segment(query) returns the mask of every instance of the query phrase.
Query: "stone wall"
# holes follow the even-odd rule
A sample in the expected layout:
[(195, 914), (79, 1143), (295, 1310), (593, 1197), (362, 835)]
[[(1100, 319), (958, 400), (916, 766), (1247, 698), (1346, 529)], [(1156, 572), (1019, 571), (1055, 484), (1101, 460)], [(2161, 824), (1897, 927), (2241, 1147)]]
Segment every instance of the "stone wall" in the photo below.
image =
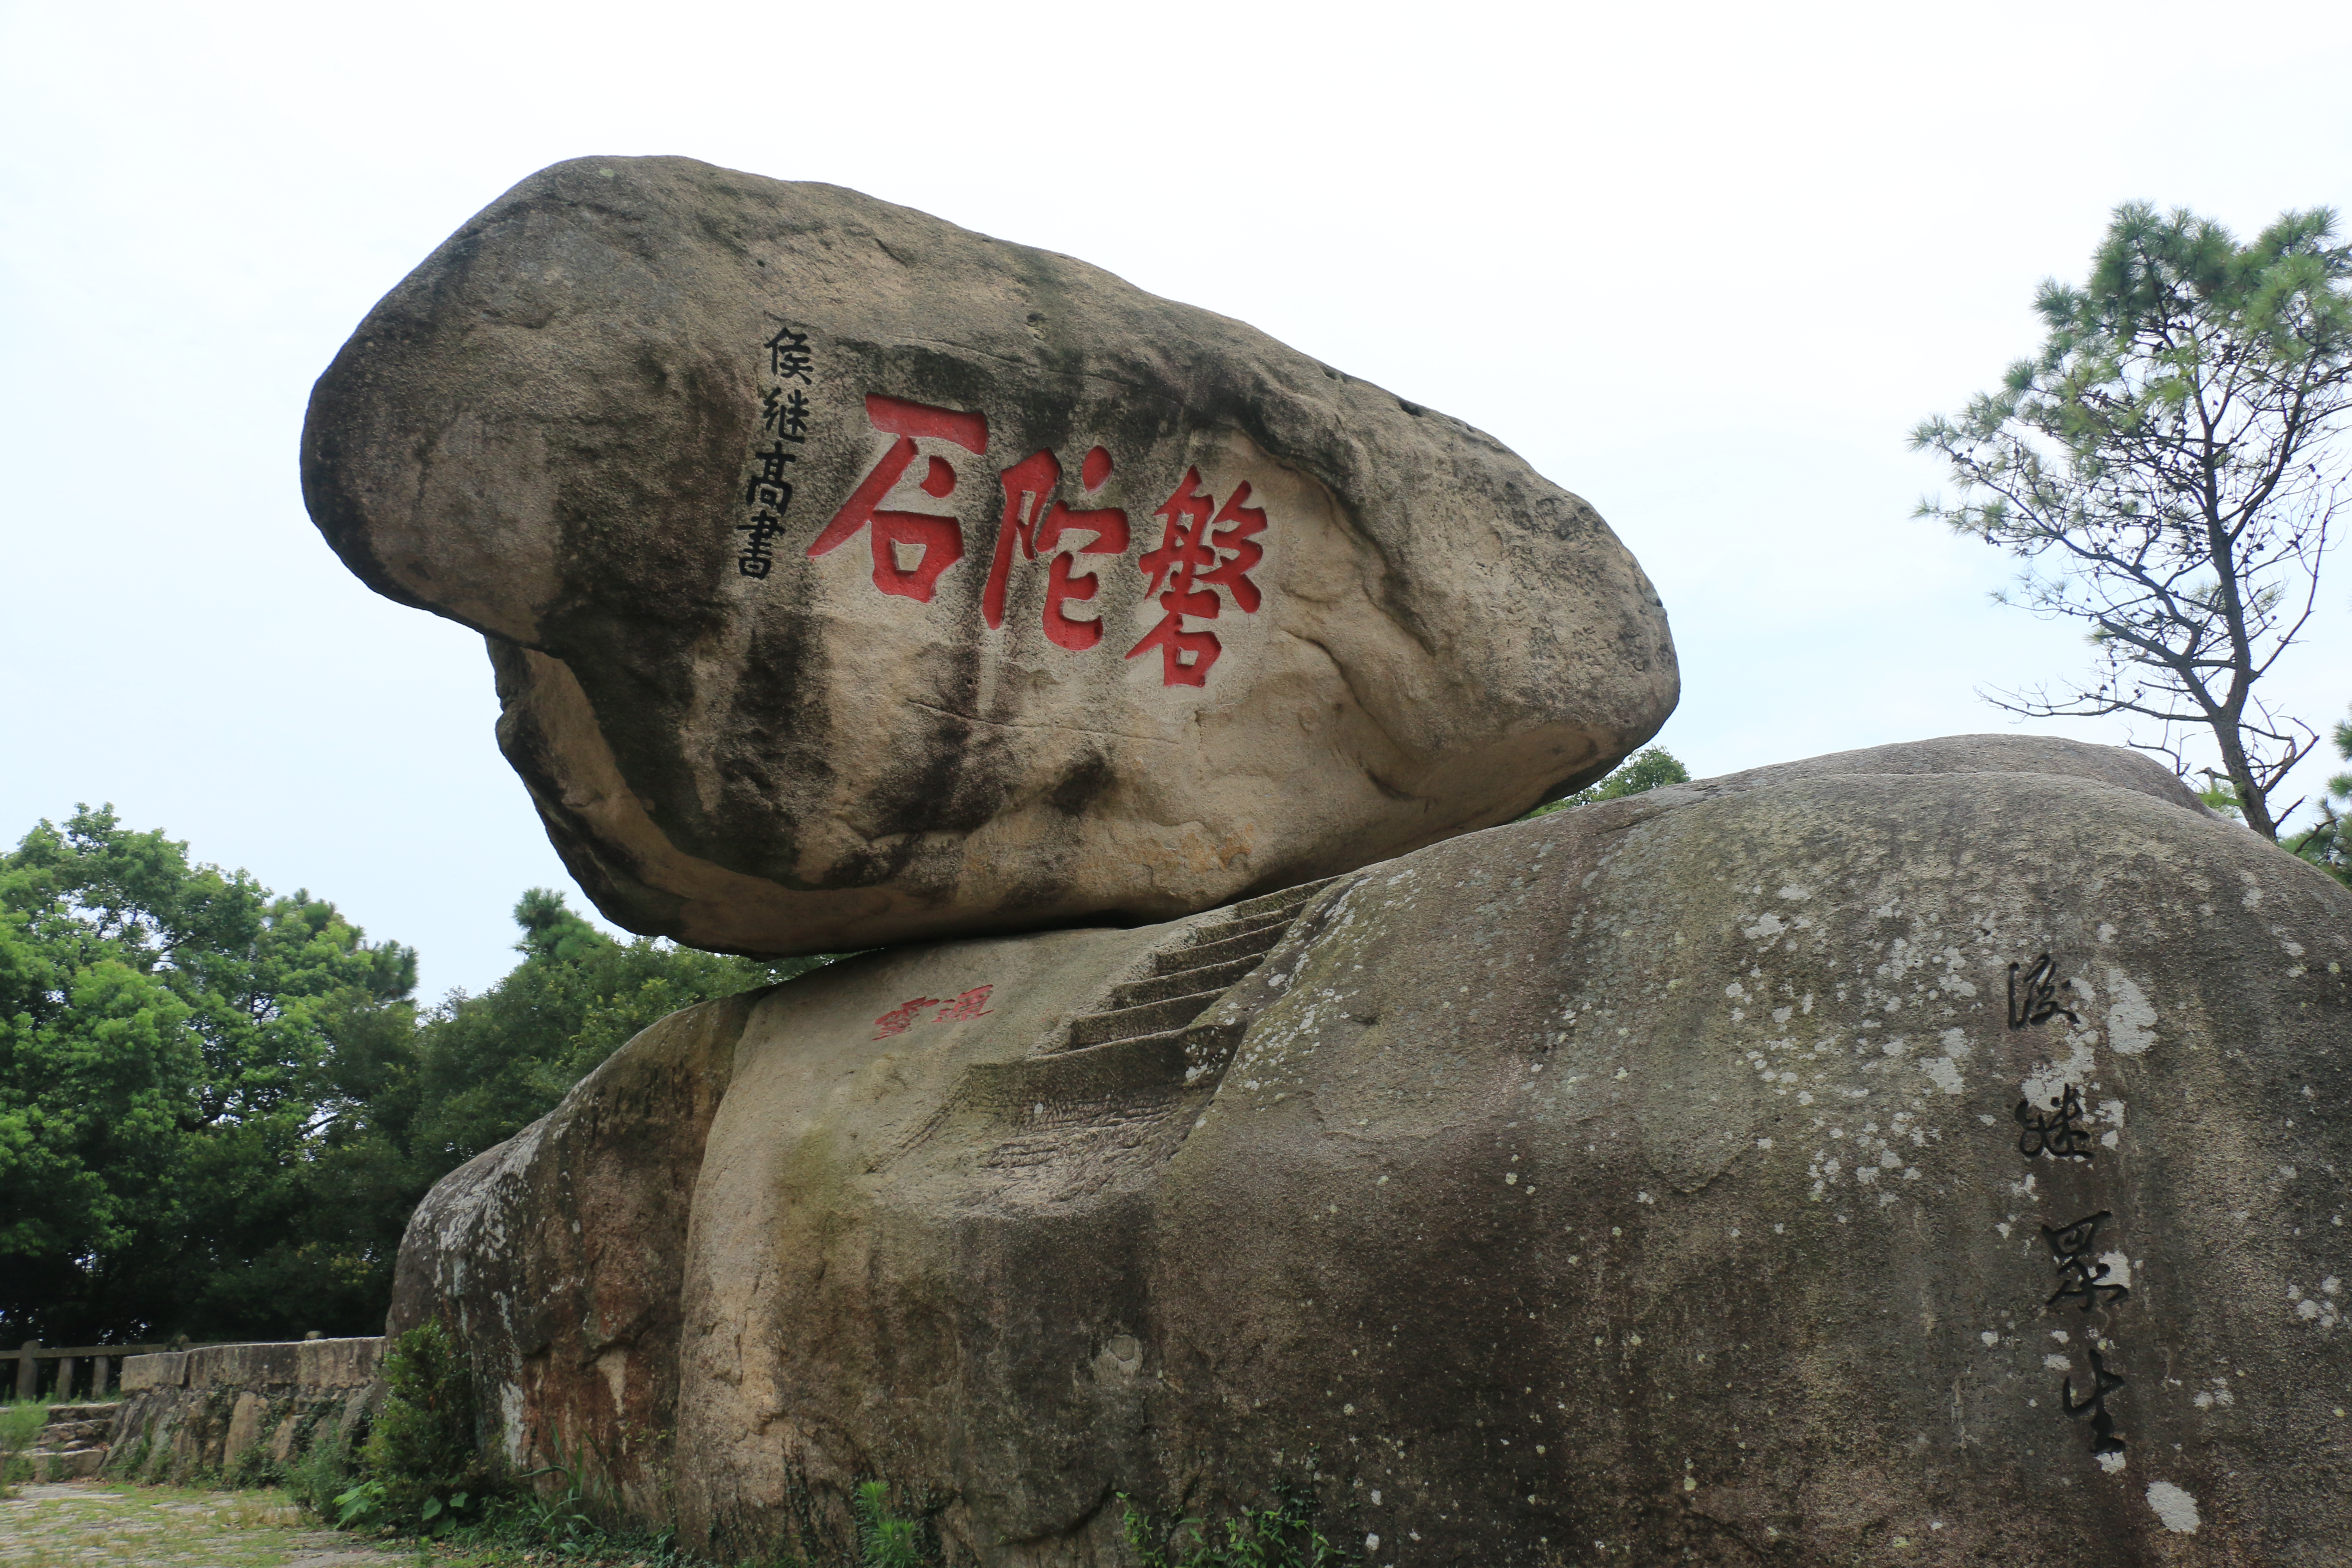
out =
[(381, 1395), (376, 1373), (385, 1342), (378, 1337), (233, 1344), (127, 1358), (111, 1448), (100, 1472), (109, 1479), (177, 1483), (201, 1477), (257, 1482), (281, 1472), (324, 1439), (350, 1442), (362, 1434)]

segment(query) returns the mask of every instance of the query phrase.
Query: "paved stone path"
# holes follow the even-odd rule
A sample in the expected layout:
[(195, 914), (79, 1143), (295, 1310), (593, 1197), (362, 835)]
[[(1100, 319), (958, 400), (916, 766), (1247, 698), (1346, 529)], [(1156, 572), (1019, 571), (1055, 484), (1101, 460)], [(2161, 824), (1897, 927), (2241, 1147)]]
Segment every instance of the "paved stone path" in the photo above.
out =
[(21, 1485), (15, 1499), (0, 1500), (0, 1568), (379, 1568), (416, 1563), (415, 1553), (386, 1552), (318, 1528), (275, 1491), (205, 1492), (162, 1488), (121, 1488), (95, 1482)]

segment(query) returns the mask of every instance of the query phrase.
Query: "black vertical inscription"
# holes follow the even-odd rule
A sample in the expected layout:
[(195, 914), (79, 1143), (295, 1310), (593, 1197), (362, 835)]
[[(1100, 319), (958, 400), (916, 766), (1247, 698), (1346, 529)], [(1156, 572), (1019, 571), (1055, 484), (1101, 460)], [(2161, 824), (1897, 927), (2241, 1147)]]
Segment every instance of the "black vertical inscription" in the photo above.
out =
[[(2051, 954), (2045, 952), (2038, 956), (2030, 967), (2013, 963), (2009, 966), (2009, 1027), (2012, 1030), (2042, 1024), (2056, 1016), (2064, 1016), (2072, 1025), (2080, 1023), (2076, 1015), (2059, 1002), (2056, 993), (2061, 983), (2056, 977), (2056, 967)], [(2062, 983), (2072, 989), (2072, 981)]]
[(2054, 1230), (2047, 1226), (2039, 1227), (2059, 1272), (2059, 1288), (2044, 1303), (2053, 1306), (2063, 1300), (2080, 1299), (2084, 1312), (2127, 1298), (2128, 1287), (2105, 1282), (2112, 1268), (2090, 1256), (2101, 1224), (2114, 1216), (2105, 1210)]
[(2081, 1123), (2084, 1110), (2075, 1085), (2066, 1084), (2061, 1097), (2051, 1100), (2048, 1110), (2035, 1110), (2028, 1100), (2021, 1100), (2012, 1114), (2022, 1129), (2017, 1147), (2029, 1161), (2046, 1152), (2053, 1157), (2091, 1161), (2095, 1152), (2095, 1140), (2090, 1131)]
[(769, 447), (751, 452), (758, 469), (747, 486), (743, 504), (751, 514), (733, 530), (746, 534), (736, 559), (740, 576), (765, 579), (773, 568), (773, 540), (785, 531), (784, 518), (793, 498), (794, 486), (786, 477), (787, 465), (797, 462), (801, 454), (787, 447), (806, 442), (811, 407), (803, 392), (786, 384), (794, 381), (812, 387), (814, 363), (808, 333), (783, 327), (762, 345), (774, 384), (761, 394), (761, 428), (772, 440)]
[[(2103, 1209), (2064, 1225), (2038, 1226), (2056, 1273), (2056, 1288), (2044, 1300), (2045, 1310), (2078, 1301), (2084, 1313), (2118, 1306), (2130, 1297), (2130, 1288), (2109, 1279), (2115, 1268), (2095, 1256), (2102, 1227), (2116, 1216)], [(2096, 1145), (2093, 1131), (2085, 1125), (2081, 1087), (2070, 1081), (2042, 1108), (2022, 1097), (2011, 1115), (2021, 1130), (2015, 1146), (2029, 1162), (2046, 1154), (2053, 1159), (2092, 1162)], [(2078, 1400), (2071, 1370), (2061, 1379), (2061, 1406), (2071, 1420), (2089, 1420), (2094, 1437), (2093, 1453), (2117, 1467), (2126, 1446), (2106, 1405), (2129, 1381), (2106, 1363), (2113, 1343), (2095, 1331), (2086, 1334), (2092, 1382)], [(2060, 1016), (2077, 1026), (2081, 1020), (2062, 1000), (2060, 989), (2073, 990), (2074, 982), (2060, 979), (2053, 957), (2043, 952), (2030, 963), (2009, 963), (2006, 1023), (2011, 1031), (2036, 1026)]]
[(2108, 1370), (2096, 1345), (2088, 1348), (2094, 1380), (2087, 1397), (2079, 1403), (2074, 1399), (2071, 1374), (2062, 1381), (2062, 1398), (2066, 1414), (2074, 1420), (2091, 1415), (2095, 1440), (2094, 1454), (2121, 1454), (2125, 1448), (2124, 1441), (2115, 1436), (2115, 1420), (2105, 1405), (2110, 1394), (2124, 1387), (2127, 1379)]

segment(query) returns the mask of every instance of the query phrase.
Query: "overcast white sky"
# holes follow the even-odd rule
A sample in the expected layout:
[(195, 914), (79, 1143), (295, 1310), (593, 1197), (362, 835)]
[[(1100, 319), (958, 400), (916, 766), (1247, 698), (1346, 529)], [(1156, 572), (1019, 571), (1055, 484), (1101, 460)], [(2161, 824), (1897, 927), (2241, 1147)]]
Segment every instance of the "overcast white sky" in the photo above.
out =
[[(1309, 353), (1489, 430), (1599, 508), (1657, 581), (1674, 621), (1685, 697), (1660, 740), (1701, 774), (1900, 739), (2004, 727), (1972, 691), (2080, 667), (2078, 640), (1987, 601), (2010, 563), (1907, 515), (1941, 476), (1905, 444), (1919, 417), (1955, 408), (2038, 342), (2030, 297), (2042, 277), (2078, 278), (2116, 202), (2184, 204), (2250, 233), (2287, 206), (2352, 205), (2352, 122), (2343, 82), (2352, 6), (2068, 4), (1937, 5), (1308, 5), (773, 4), (33, 5), (18, 0), (0, 18), (0, 840), (89, 800), (191, 841), (197, 856), (331, 897), (368, 930), (422, 948), (425, 994), (488, 984), (511, 963), (509, 907), (527, 885), (571, 886), (493, 743), (491, 675), (474, 635), (367, 594), (320, 542), (299, 500), (296, 445), (310, 384), (372, 303), (463, 219), (534, 168), (576, 154), (679, 153), (782, 178), (827, 180), (1103, 266), (1149, 289), (1247, 321)], [(2285, 708), (2324, 725), (2352, 701), (2352, 556), (2337, 557), (2313, 639), (2276, 683)]]

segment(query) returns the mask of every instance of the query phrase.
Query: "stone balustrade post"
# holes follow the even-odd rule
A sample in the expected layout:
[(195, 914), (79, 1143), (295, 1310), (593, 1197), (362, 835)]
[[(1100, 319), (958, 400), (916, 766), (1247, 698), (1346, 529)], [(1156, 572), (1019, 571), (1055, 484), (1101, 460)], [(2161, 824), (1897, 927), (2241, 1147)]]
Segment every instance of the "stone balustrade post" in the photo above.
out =
[(37, 1338), (24, 1342), (19, 1354), (16, 1380), (16, 1398), (21, 1401), (30, 1401), (37, 1392), (38, 1364), (37, 1354), (41, 1343)]
[(79, 1368), (79, 1358), (69, 1356), (58, 1357), (58, 1375), (53, 1387), (52, 1397), (56, 1403), (71, 1403), (72, 1389)]

